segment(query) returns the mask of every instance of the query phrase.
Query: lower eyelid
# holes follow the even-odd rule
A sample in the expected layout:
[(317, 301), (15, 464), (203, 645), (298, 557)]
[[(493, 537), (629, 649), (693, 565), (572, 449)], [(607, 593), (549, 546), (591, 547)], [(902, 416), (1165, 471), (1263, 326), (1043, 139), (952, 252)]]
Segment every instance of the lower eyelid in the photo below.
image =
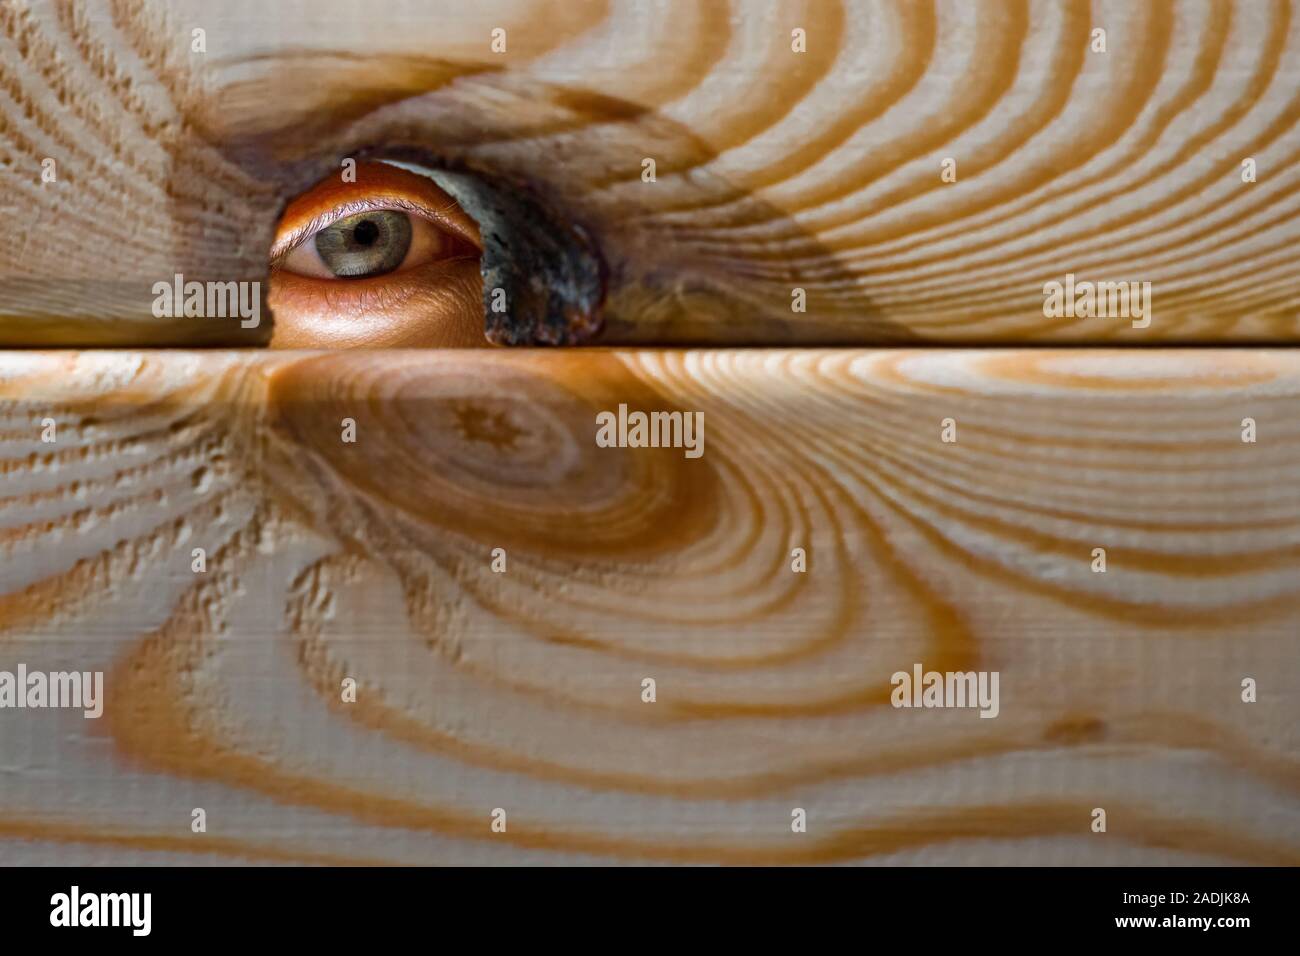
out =
[(380, 276), (350, 280), (320, 280), (288, 272), (272, 285), (269, 301), (276, 320), (272, 348), (369, 347), (485, 347), (478, 261), (468, 256), (434, 261)]

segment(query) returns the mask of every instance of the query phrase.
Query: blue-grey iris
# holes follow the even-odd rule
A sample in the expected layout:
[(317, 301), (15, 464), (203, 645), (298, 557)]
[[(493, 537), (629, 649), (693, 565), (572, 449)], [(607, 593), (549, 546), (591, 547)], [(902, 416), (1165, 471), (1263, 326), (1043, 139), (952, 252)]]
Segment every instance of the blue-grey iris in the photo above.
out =
[(404, 261), (411, 244), (412, 228), (409, 216), (405, 213), (393, 210), (374, 210), (343, 218), (320, 231), (314, 236), (315, 247), (326, 267), (337, 276), (343, 278), (376, 276), (393, 271)]

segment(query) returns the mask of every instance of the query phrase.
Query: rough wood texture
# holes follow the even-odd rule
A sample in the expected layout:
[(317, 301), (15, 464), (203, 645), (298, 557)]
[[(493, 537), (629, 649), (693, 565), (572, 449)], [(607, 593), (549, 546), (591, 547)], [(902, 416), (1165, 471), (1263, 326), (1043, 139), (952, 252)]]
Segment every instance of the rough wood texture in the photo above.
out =
[[(99, 722), (65, 711), (0, 711), (0, 858), (7, 860), (499, 861), (1300, 863), (1300, 417), (1300, 352), (835, 351), (250, 353), (8, 353), (0, 367), (0, 668), (104, 669), (109, 702)], [(912, 666), (1000, 671), (1001, 714), (889, 707), (889, 676)], [(618, 405), (704, 412), (706, 451), (596, 448), (594, 414)], [(191, 808), (207, 810), (208, 833), (190, 833)], [(1108, 810), (1108, 833), (1089, 831), (1092, 808)], [(1244, 676), (1259, 680), (1258, 703), (1240, 701)], [(42, 418), (58, 421), (57, 444), (40, 443)], [(808, 833), (790, 832), (793, 807), (808, 810)], [(192, 548), (208, 549), (207, 573), (191, 573)], [(357, 703), (340, 701), (345, 676), (359, 681)], [(808, 549), (808, 572), (791, 572), (794, 547)], [(1095, 547), (1108, 549), (1107, 573), (1090, 570)], [(940, 441), (942, 419), (956, 419), (957, 443)], [(341, 442), (341, 419), (356, 419), (357, 442)], [(1242, 418), (1256, 420), (1258, 442), (1241, 442)], [(507, 572), (491, 572), (492, 549), (507, 550)], [(657, 680), (657, 702), (641, 702), (643, 678)], [(505, 834), (489, 828), (496, 807), (508, 812)]]
[[(232, 323), (158, 322), (149, 315), (151, 283), (180, 272), (193, 279), (250, 280), (260, 275), (280, 203), (363, 148), (412, 147), (531, 181), (599, 239), (614, 269), (608, 342), (770, 343), (1291, 341), (1300, 337), (1297, 197), (1300, 186), (1300, 17), (1289, 0), (1107, 2), (1003, 0), (763, 0), (404, 2), (267, 3), (263, 0), (5, 0), (0, 5), (0, 173), (5, 211), (19, 227), (0, 265), (0, 341), (7, 344), (197, 342), (232, 338)], [(1069, 273), (1091, 280), (1152, 282), (1154, 322), (1143, 330), (1120, 318), (1045, 318), (1042, 285)], [(57, 159), (59, 182), (41, 184), (42, 158)], [(793, 286), (807, 288), (808, 312), (790, 312)], [(491, 30), (507, 30), (507, 53), (491, 53)], [(190, 52), (192, 29), (206, 29), (207, 53)], [(657, 182), (641, 182), (643, 158), (657, 160)], [(807, 31), (807, 53), (791, 52), (793, 29)], [(1106, 53), (1092, 52), (1093, 29), (1107, 30)], [(940, 180), (944, 159), (957, 161), (957, 182)], [(1258, 182), (1242, 182), (1242, 162), (1255, 160)]]

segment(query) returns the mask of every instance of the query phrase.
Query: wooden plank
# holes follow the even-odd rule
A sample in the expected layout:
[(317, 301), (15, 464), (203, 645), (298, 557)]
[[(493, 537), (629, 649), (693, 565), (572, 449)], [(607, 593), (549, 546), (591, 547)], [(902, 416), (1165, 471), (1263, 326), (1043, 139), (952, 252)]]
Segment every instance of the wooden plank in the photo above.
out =
[[(1105, 2), (810, 0), (548, 2), (539, 0), (265, 3), (261, 0), (47, 0), (0, 7), (0, 167), (6, 211), (15, 223), (0, 270), (0, 344), (204, 343), (246, 336), (234, 324), (152, 318), (152, 284), (178, 273), (200, 280), (259, 281), (282, 204), (363, 147), (414, 147), (530, 183), (597, 239), (611, 268), (606, 342), (744, 344), (1289, 342), (1300, 338), (1297, 191), (1300, 186), (1300, 20), (1288, 0)], [(1152, 283), (1147, 327), (1121, 315), (1088, 318), (1046, 312), (1044, 286), (1069, 276), (1088, 281)], [(57, 160), (58, 182), (41, 182), (45, 158)], [(807, 292), (807, 312), (791, 311), (794, 288)], [(191, 51), (192, 30), (205, 29), (206, 52)], [(494, 28), (506, 30), (505, 53), (490, 48)], [(656, 160), (656, 182), (642, 181), (643, 159)], [(794, 52), (793, 30), (805, 30), (806, 52)], [(945, 160), (955, 161), (956, 181), (943, 180)]]
[[(1300, 351), (532, 351), (0, 353), (0, 669), (105, 671), (105, 714), (0, 708), (0, 859), (12, 862), (186, 860), (421, 862), (545, 861), (1123, 863), (1300, 863)], [(891, 677), (913, 669), (999, 673), (999, 712), (891, 707)], [(598, 447), (597, 415), (619, 408), (703, 413), (703, 449)], [(192, 809), (205, 809), (207, 833), (191, 832)], [(807, 833), (791, 832), (793, 809), (807, 811)], [(1243, 679), (1258, 681), (1258, 701), (1242, 702)], [(1107, 832), (1091, 831), (1093, 809), (1107, 810)], [(506, 810), (506, 832), (491, 830), (494, 809)]]

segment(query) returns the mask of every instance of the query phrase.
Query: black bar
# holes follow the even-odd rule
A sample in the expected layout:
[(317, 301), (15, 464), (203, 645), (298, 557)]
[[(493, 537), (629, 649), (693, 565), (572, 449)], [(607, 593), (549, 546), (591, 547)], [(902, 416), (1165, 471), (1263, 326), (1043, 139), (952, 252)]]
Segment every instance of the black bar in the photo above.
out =
[[(845, 933), (862, 946), (887, 941), (926, 943), (947, 939), (1044, 942), (1096, 938), (1187, 941), (1196, 937), (1230, 945), (1255, 931), (1277, 934), (1291, 925), (1297, 870), (1281, 868), (1096, 868), (1092, 869), (860, 868), (795, 869), (637, 868), (443, 868), (217, 868), (44, 868), (0, 870), (6, 942), (33, 936), (80, 934), (81, 941), (150, 939), (209, 943), (289, 940), (299, 944), (316, 939), (342, 947), (383, 938), (423, 940), (428, 947), (463, 947), (499, 942), (503, 934), (525, 932), (534, 945), (600, 934), (606, 943), (691, 939), (700, 927), (761, 940), (772, 932), (805, 932), (809, 941)], [(117, 911), (119, 926), (52, 926), (52, 920), (70, 921), (73, 885), (78, 888), (78, 921)], [(148, 894), (148, 935), (135, 935), (144, 925), (144, 897), (130, 910), (121, 896), (105, 902), (98, 894)]]

